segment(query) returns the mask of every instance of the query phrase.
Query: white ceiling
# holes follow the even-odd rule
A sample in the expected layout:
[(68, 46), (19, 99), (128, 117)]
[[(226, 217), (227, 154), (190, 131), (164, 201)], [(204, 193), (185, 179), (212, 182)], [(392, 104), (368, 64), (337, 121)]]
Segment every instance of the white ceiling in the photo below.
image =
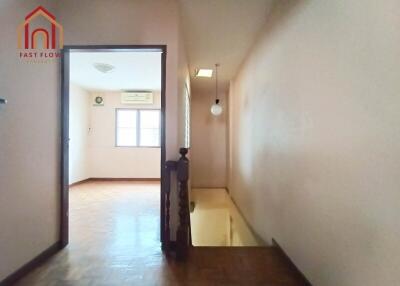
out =
[[(70, 78), (71, 82), (81, 86), (89, 90), (105, 91), (134, 90), (161, 90), (161, 52), (147, 52), (139, 51), (137, 52), (72, 52), (70, 56)], [(103, 73), (94, 68), (93, 63), (103, 63), (112, 65), (116, 68), (108, 73)]]
[(245, 56), (254, 42), (258, 34), (265, 23), (273, 0), (180, 0), (182, 23), (184, 28), (185, 42), (189, 60), (192, 79), (191, 84), (194, 89), (209, 89), (214, 88), (215, 82), (215, 78), (208, 79), (202, 78), (193, 78), (194, 72), (196, 68), (213, 68), (216, 62), (220, 63), (219, 72), (219, 78), (222, 87), (227, 87), (230, 79), (234, 77), (239, 67)]

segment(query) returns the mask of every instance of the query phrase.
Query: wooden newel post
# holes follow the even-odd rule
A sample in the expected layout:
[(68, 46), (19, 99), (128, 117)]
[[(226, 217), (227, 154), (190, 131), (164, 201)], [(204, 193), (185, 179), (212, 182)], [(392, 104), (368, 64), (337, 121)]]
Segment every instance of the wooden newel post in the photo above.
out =
[(188, 190), (189, 168), (189, 160), (185, 157), (189, 150), (186, 148), (180, 148), (181, 157), (178, 161), (177, 166), (177, 177), (179, 189), (179, 224), (176, 237), (177, 237), (176, 256), (178, 260), (184, 260), (188, 257), (189, 243), (189, 211)]

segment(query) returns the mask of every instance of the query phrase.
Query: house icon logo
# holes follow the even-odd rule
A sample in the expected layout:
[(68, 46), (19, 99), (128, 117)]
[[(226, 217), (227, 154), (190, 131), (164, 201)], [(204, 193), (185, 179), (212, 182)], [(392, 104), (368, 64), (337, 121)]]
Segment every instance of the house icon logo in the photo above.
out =
[(39, 6), (27, 15), (22, 23), (17, 27), (17, 46), (20, 51), (20, 58), (52, 58), (59, 57), (59, 53), (56, 49), (62, 49), (63, 45), (63, 27), (56, 21), (56, 17), (43, 7)]

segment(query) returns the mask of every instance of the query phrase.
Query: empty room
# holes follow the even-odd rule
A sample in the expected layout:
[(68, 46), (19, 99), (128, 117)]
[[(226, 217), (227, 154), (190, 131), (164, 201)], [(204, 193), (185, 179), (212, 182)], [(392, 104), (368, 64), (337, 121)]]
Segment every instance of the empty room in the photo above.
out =
[(69, 175), (69, 235), (71, 259), (82, 259), (82, 252), (85, 252), (84, 261), (94, 256), (112, 259), (117, 264), (124, 264), (124, 252), (134, 248), (145, 251), (147, 246), (159, 245), (160, 202), (161, 124), (161, 52), (155, 51), (82, 50), (72, 49), (69, 55), (69, 141), (68, 147)]

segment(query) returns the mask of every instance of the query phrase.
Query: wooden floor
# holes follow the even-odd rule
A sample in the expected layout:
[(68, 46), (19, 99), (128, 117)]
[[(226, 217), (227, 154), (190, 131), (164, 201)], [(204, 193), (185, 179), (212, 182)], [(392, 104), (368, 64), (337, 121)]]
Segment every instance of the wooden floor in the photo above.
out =
[(246, 248), (192, 248), (189, 261), (185, 263), (178, 263), (162, 254), (159, 241), (159, 184), (152, 182), (145, 183), (119, 182), (90, 182), (72, 188), (70, 192), (70, 245), (17, 283), (17, 284), (30, 286), (39, 285), (48, 286), (76, 285), (111, 286), (116, 285), (165, 286), (169, 285), (196, 286), (238, 285), (255, 286), (259, 285), (272, 286), (297, 286), (306, 285), (299, 276), (275, 248), (250, 247)]

